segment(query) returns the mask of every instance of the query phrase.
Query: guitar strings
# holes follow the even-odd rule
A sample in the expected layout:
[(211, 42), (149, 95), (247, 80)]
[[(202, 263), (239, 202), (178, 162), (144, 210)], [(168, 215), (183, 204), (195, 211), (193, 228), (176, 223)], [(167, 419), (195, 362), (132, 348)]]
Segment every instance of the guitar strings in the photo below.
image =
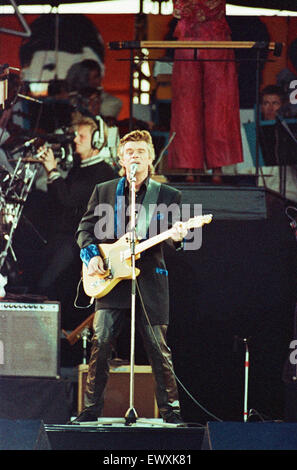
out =
[[(220, 422), (224, 421), (218, 417), (205, 408), (190, 392), (181, 381), (176, 374), (174, 370), (169, 362), (167, 358), (165, 358), (170, 369), (174, 376), (176, 380), (185, 392), (197, 406), (201, 408), (204, 412), (216, 420)], [(163, 353), (162, 352), (158, 341), (156, 337), (150, 321), (144, 304), (142, 296), (137, 279), (136, 280), (136, 285), (143, 311), (147, 320), (153, 336), (157, 346), (160, 352), (161, 355)]]

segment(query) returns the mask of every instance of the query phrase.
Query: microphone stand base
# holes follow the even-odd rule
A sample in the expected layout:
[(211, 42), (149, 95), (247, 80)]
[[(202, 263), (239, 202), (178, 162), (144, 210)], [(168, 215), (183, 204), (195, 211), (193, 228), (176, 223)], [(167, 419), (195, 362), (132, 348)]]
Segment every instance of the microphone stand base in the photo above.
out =
[(130, 424), (135, 424), (137, 420), (138, 416), (136, 410), (134, 408), (130, 408), (126, 413), (125, 418), (125, 422), (127, 426), (132, 425)]

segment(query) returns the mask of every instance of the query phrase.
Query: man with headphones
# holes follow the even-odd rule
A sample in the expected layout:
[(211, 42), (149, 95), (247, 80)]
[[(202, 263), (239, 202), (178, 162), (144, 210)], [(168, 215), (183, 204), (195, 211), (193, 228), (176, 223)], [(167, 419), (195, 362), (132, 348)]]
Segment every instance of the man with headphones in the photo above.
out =
[[(109, 164), (101, 153), (101, 149), (106, 145), (104, 131), (104, 125), (100, 126), (92, 118), (76, 115), (73, 121), (73, 127), (76, 135), (74, 139), (76, 157), (72, 168), (65, 179), (63, 178), (58, 169), (57, 161), (51, 148), (41, 147), (38, 151), (44, 151), (40, 159), (48, 175), (47, 186), (52, 216), (49, 222), (52, 228), (50, 239), (46, 247), (44, 255), (45, 265), (38, 286), (38, 293), (46, 296), (51, 300), (57, 300), (61, 302), (61, 312), (62, 328), (71, 329), (79, 323), (78, 313), (74, 319), (71, 311), (76, 292), (76, 287), (80, 277), (81, 264), (78, 263), (79, 254), (74, 236), (81, 218), (87, 206), (88, 201), (95, 185), (99, 182), (103, 182), (113, 179), (116, 175), (115, 169)], [(63, 287), (60, 280), (65, 278), (65, 273), (69, 273), (67, 279), (71, 287), (66, 286), (63, 280)]]

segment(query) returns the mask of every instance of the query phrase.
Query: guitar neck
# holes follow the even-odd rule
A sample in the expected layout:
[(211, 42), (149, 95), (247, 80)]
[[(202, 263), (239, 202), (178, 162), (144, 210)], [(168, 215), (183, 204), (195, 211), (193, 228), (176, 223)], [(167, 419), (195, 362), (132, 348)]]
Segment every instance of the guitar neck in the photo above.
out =
[[(150, 238), (140, 243), (135, 246), (135, 254), (137, 255), (163, 241), (164, 241), (170, 237), (172, 229), (170, 229)], [(131, 252), (130, 250), (126, 250), (125, 254), (125, 258), (127, 259), (131, 257)]]
[(170, 229), (166, 231), (159, 234), (140, 243), (135, 247), (136, 254), (139, 254), (144, 251), (162, 242), (169, 238), (171, 235), (172, 230)]
[[(172, 228), (141, 242), (135, 246), (135, 254), (137, 255), (144, 251), (161, 242), (166, 240), (166, 239), (170, 238), (174, 230), (173, 226)], [(183, 222), (183, 226), (188, 230), (192, 228), (197, 228), (201, 227), (206, 223), (210, 223), (212, 219), (212, 213), (204, 216), (197, 216), (193, 218), (188, 220), (187, 222)], [(124, 259), (129, 259), (131, 256), (131, 250), (126, 250), (124, 254)]]

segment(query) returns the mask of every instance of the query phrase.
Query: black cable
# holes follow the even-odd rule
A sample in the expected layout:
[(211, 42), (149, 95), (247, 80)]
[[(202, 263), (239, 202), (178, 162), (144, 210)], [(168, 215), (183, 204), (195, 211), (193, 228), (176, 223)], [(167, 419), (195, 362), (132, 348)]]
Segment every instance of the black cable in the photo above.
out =
[(89, 304), (90, 305), (82, 306), (77, 305), (78, 298), (79, 296), (79, 292), (80, 286), (83, 280), (82, 277), (81, 277), (77, 285), (76, 294), (76, 296), (73, 303), (74, 307), (80, 309), (84, 309), (89, 308), (93, 305), (94, 301), (94, 298), (92, 298)]
[[(199, 407), (207, 414), (216, 420), (222, 422), (223, 420), (219, 418), (210, 412), (200, 403), (193, 396), (176, 375), (175, 372), (166, 358), (168, 365), (176, 380), (186, 393), (198, 407)], [(162, 354), (159, 343), (155, 335), (145, 307), (141, 293), (138, 283), (136, 278), (136, 283), (137, 289), (141, 303), (143, 311), (150, 327), (152, 332), (152, 334), (159, 349), (161, 354)]]

